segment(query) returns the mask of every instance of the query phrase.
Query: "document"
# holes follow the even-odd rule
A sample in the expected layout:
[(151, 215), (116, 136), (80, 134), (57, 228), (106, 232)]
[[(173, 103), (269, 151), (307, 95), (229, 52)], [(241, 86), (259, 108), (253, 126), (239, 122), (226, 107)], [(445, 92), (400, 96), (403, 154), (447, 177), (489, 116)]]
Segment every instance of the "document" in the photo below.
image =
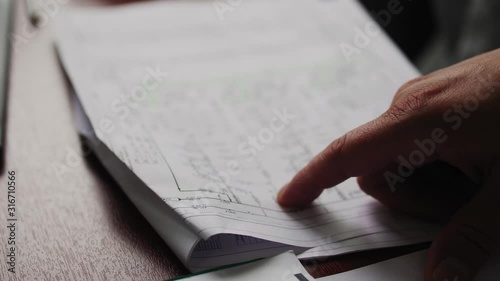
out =
[[(203, 274), (184, 277), (169, 280), (209, 281), (230, 280), (252, 281), (254, 280), (273, 281), (277, 280), (296, 281), (366, 281), (385, 281), (389, 280), (406, 281), (424, 281), (424, 268), (427, 250), (398, 257), (382, 262), (342, 273), (315, 279), (306, 271), (295, 255), (291, 252), (286, 252), (272, 258), (264, 259), (228, 268), (217, 270)], [(500, 273), (498, 267), (500, 264), (500, 256), (495, 256), (480, 272), (474, 281), (490, 281), (497, 280)]]
[(315, 280), (305, 269), (301, 264), (293, 252), (286, 252), (284, 253), (272, 258), (264, 259), (225, 269), (217, 270), (203, 274), (184, 277), (171, 279), (170, 281), (178, 280), (195, 281), (223, 281), (227, 280), (252, 281), (258, 280), (263, 281), (274, 281), (278, 280), (287, 281), (311, 281)]
[[(382, 281), (392, 280), (405, 281), (424, 281), (424, 268), (427, 255), (427, 250), (425, 250), (392, 259), (354, 270), (339, 274), (316, 279), (319, 281), (346, 281), (359, 280)], [(498, 269), (500, 265), (500, 256), (497, 255), (482, 269), (474, 281), (490, 281), (497, 280), (500, 273)]]
[(335, 255), (354, 251), (421, 242), (431, 240), (439, 227), (392, 212), (361, 191), (353, 179), (328, 190), (311, 206), (298, 210), (284, 209), (276, 203), (276, 193), (298, 171), (330, 142), (355, 127), (383, 113), (400, 85), (419, 74), (356, 1), (282, 0), (253, 0), (240, 2), (221, 17), (221, 10), (211, 1), (161, 1), (104, 8), (75, 8), (66, 10), (56, 23), (56, 44), (63, 66), (75, 90), (81, 132), (87, 136), (97, 155), (134, 203), (187, 267), (194, 271), (275, 255), (287, 250), (295, 250), (301, 258)]

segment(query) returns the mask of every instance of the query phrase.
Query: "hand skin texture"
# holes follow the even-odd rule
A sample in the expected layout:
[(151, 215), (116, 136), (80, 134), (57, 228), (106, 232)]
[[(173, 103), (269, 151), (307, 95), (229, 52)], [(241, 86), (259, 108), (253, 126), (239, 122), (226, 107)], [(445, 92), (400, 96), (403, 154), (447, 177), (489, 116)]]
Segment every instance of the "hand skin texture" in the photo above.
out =
[(362, 190), (387, 206), (415, 216), (446, 222), (446, 226), (433, 242), (427, 259), (425, 274), (427, 281), (466, 281), (473, 280), (478, 271), (494, 252), (499, 251), (500, 239), (500, 48), (449, 67), (407, 82), (397, 92), (389, 109), (379, 117), (351, 131), (335, 140), (294, 177), (278, 194), (278, 201), (282, 206), (293, 208), (310, 204), (327, 188), (337, 185), (351, 177), (356, 177)]

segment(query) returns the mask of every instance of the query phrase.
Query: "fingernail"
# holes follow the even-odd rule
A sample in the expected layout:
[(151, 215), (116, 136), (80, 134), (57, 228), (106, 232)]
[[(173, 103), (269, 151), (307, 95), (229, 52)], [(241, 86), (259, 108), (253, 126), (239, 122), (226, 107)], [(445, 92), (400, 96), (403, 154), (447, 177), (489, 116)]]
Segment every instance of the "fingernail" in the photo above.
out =
[(469, 275), (469, 271), (465, 263), (461, 262), (458, 258), (446, 258), (436, 268), (433, 273), (434, 281), (468, 281)]
[(287, 185), (283, 186), (285, 187), (282, 187), (280, 191), (278, 192), (277, 197), (277, 201), (280, 202), (281, 202), (283, 196), (286, 191)]

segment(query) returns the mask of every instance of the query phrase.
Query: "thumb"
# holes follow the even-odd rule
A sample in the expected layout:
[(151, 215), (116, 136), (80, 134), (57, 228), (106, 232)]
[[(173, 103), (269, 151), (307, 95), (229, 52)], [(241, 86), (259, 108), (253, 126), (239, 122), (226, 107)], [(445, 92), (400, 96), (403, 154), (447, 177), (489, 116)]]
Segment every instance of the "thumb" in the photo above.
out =
[(500, 220), (498, 216), (500, 212), (500, 166), (496, 166), (491, 172), (488, 178), (483, 186), (473, 198), (454, 216), (450, 222), (432, 244), (426, 266), (426, 280), (431, 281), (472, 281), (485, 262), (499, 249), (500, 241)]

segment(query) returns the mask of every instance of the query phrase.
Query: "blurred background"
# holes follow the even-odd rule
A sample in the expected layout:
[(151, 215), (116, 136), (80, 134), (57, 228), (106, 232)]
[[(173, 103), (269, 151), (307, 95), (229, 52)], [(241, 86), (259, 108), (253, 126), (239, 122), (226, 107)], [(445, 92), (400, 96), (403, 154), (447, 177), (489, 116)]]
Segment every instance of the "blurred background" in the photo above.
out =
[[(474, 56), (500, 47), (500, 11), (500, 1), (495, 0), (368, 0), (359, 0), (375, 20), (381, 25), (412, 62), (425, 74)], [(403, 10), (399, 13), (391, 15), (388, 21), (383, 14), (391, 4), (400, 6)], [(112, 4), (134, 2), (138, 0), (89, 0), (89, 2), (105, 2)]]
[[(435, 34), (436, 24), (434, 19), (436, 15), (435, 14), (430, 0), (420, 0), (418, 1), (406, 1), (408, 5), (402, 5), (403, 9), (401, 13), (392, 16), (390, 22), (384, 27), (386, 31), (406, 54), (412, 60), (416, 60)], [(362, 0), (360, 1), (371, 14), (380, 12), (387, 9), (388, 0)], [(379, 18), (378, 22), (383, 26), (385, 25)]]
[[(421, 0), (417, 1), (405, 0), (398, 0), (403, 10), (392, 17), (387, 25), (380, 18), (374, 17), (384, 28), (395, 42), (424, 74), (471, 57), (500, 47), (500, 16), (500, 1), (496, 0)], [(372, 15), (386, 10), (391, 0), (359, 0)]]

